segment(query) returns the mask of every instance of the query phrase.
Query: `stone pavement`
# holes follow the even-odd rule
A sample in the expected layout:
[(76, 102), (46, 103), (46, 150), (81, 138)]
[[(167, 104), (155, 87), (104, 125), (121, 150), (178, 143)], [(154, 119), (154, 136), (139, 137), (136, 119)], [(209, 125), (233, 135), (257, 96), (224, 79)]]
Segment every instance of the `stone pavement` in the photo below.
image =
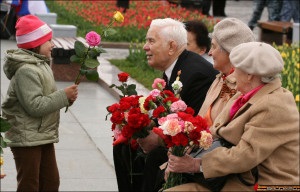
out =
[[(109, 53), (102, 54), (99, 59), (101, 64), (98, 70), (101, 79), (99, 83), (87, 82), (82, 82), (79, 86), (79, 95), (77, 100), (66, 114), (62, 108), (61, 113), (60, 136), (60, 142), (55, 144), (57, 160), (61, 179), (60, 191), (117, 191), (116, 177), (114, 171), (112, 152), (112, 138), (111, 125), (110, 121), (105, 121), (106, 111), (106, 107), (117, 101), (117, 93), (107, 87), (113, 83), (118, 84), (117, 79), (117, 75), (120, 71), (109, 63), (107, 59), (114, 58), (125, 58), (128, 54), (128, 50), (124, 49), (106, 49)], [(4, 148), (4, 164), (3, 169), (7, 176), (1, 180), (0, 191), (16, 191), (16, 172), (12, 154), (9, 148)], [(251, 16), (252, 10), (252, 1), (244, 1), (227, 1), (226, 8), (226, 13), (228, 17), (236, 17), (247, 23)], [(5, 95), (9, 82), (2, 70), (4, 54), (6, 49), (16, 48), (16, 42), (13, 40), (1, 40), (1, 102)], [(136, 83), (138, 93), (144, 95), (149, 91), (132, 79), (129, 79), (129, 83)], [(72, 84), (72, 82), (57, 82), (57, 86), (62, 89)], [(266, 8), (261, 19), (266, 20)], [(257, 28), (253, 31), (257, 36), (258, 32)]]

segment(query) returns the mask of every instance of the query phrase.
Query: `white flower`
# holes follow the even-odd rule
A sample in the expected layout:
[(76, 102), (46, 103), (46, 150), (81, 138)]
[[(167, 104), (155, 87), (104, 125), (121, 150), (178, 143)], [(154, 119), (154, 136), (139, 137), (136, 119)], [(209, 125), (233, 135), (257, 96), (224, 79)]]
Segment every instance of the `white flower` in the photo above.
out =
[(178, 80), (177, 80), (173, 82), (172, 87), (174, 91), (180, 91), (183, 86), (182, 82)]

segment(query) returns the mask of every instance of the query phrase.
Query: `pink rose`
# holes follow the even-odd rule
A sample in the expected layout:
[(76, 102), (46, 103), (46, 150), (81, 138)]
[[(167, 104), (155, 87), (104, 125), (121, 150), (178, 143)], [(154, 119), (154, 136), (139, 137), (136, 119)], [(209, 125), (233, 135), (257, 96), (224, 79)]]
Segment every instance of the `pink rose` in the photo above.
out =
[(185, 111), (187, 107), (187, 106), (184, 101), (180, 100), (177, 101), (171, 104), (170, 108), (172, 112), (176, 112), (174, 113), (181, 111)]
[(90, 47), (91, 46), (96, 46), (100, 44), (101, 40), (101, 36), (95, 32), (94, 31), (90, 31), (92, 32), (87, 33), (85, 39), (86, 37), (86, 40)]
[(152, 86), (153, 89), (157, 89), (162, 90), (165, 88), (166, 84), (167, 83), (163, 80), (165, 79), (157, 78), (156, 78), (153, 83)]

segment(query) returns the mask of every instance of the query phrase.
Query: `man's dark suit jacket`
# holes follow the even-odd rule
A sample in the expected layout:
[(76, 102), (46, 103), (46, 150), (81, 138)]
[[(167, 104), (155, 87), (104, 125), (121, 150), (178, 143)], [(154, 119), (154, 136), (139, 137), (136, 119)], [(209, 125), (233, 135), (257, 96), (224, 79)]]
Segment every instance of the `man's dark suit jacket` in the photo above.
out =
[[(136, 152), (132, 150), (131, 156), (134, 163), (134, 172), (143, 172), (143, 175), (134, 176), (132, 185), (130, 181), (128, 166), (130, 164), (128, 152), (129, 153), (128, 145), (121, 144), (113, 148), (114, 161), (119, 191), (157, 191), (161, 186), (161, 181), (163, 178), (162, 173), (159, 168), (160, 165), (167, 161), (167, 153), (165, 147), (160, 147), (155, 149), (148, 154), (146, 160), (143, 158), (136, 158)], [(178, 71), (181, 70), (180, 80), (183, 85), (182, 90), (180, 93), (181, 98), (186, 104), (194, 109), (196, 116), (201, 107), (210, 86), (218, 73), (213, 67), (212, 64), (196, 53), (184, 50), (180, 55), (173, 69), (168, 85), (166, 89), (172, 90), (171, 84), (176, 80)]]
[(173, 69), (168, 86), (168, 89), (172, 89), (171, 87), (172, 83), (176, 80), (178, 70), (181, 70), (180, 80), (183, 85), (182, 90), (180, 93), (181, 98), (187, 105), (191, 107), (195, 110), (195, 114), (198, 114), (199, 110), (203, 104), (206, 94), (208, 90), (215, 78), (218, 73), (213, 67), (211, 63), (210, 63), (205, 59), (197, 54), (196, 53), (185, 50), (179, 57)]

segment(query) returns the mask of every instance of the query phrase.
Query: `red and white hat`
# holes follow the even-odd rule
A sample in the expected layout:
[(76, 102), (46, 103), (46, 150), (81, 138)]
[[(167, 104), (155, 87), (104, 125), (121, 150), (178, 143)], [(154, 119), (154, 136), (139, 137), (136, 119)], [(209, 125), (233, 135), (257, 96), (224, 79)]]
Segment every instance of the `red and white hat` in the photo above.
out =
[(16, 36), (17, 46), (20, 48), (29, 49), (37, 47), (43, 44), (48, 41), (52, 38), (52, 29), (44, 22), (40, 20), (37, 16), (31, 15), (21, 16), (17, 21), (16, 26)]

